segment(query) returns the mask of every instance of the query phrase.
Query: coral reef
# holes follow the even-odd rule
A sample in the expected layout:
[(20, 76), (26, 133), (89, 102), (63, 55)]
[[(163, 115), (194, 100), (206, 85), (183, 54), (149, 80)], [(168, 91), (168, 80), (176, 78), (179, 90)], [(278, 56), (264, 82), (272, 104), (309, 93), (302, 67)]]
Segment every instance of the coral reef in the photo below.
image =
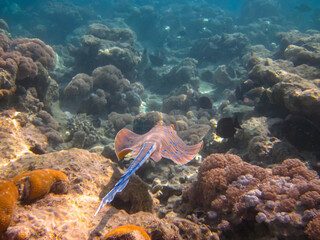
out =
[[(32, 31), (33, 30), (37, 36), (47, 41), (64, 41), (67, 35), (73, 30), (83, 24), (87, 21), (91, 20), (96, 18), (96, 14), (90, 9), (85, 7), (79, 6), (71, 2), (48, 2), (48, 4), (40, 5), (40, 14), (33, 17), (35, 18), (39, 17), (44, 18), (49, 22), (46, 24), (39, 24), (33, 27)], [(56, 34), (50, 34), (54, 32)]]
[(187, 99), (187, 96), (184, 94), (183, 94), (176, 96), (172, 96), (168, 98), (164, 99), (161, 111), (165, 113), (169, 113), (173, 110), (180, 110), (185, 112), (188, 110), (189, 106)]
[[(83, 72), (88, 74), (98, 66), (109, 65), (113, 65), (120, 69), (127, 79), (133, 80), (136, 74), (135, 69), (140, 61), (140, 57), (138, 52), (135, 48), (133, 44), (135, 40), (132, 33), (129, 29), (122, 29), (110, 28), (105, 25), (96, 23), (89, 25), (87, 30), (87, 34), (82, 36), (78, 40), (78, 46), (74, 46), (71, 52), (74, 57), (75, 55), (74, 72)], [(87, 59), (96, 59), (96, 62), (91, 62)]]
[(78, 73), (80, 74), (75, 75), (69, 83), (64, 90), (64, 97), (72, 101), (76, 101), (86, 97), (90, 94), (93, 88), (93, 81), (92, 77), (88, 75), (83, 73)]
[[(259, 111), (270, 112), (271, 105), (276, 107), (273, 112), (278, 115), (281, 110), (285, 112), (298, 113), (309, 115), (314, 114), (319, 115), (316, 107), (319, 103), (319, 88), (317, 84), (317, 80), (320, 75), (317, 59), (317, 47), (312, 43), (318, 38), (318, 34), (302, 34), (296, 31), (286, 33), (279, 33), (278, 36), (281, 40), (281, 44), (277, 56), (285, 59), (273, 60), (269, 58), (261, 58), (255, 55), (250, 58), (248, 62), (248, 68), (249, 78), (254, 82), (248, 89), (243, 88), (244, 92), (247, 92), (254, 88), (263, 87), (268, 89), (262, 93), (260, 104), (256, 105)], [(303, 47), (314, 50), (306, 50), (310, 53), (301, 53)]]
[(15, 50), (21, 53), (23, 56), (31, 58), (34, 62), (38, 62), (40, 63), (49, 71), (54, 69), (55, 65), (54, 58), (55, 60), (55, 54), (52, 48), (39, 39), (34, 39), (20, 38), (13, 40), (10, 44), (10, 48)]
[(1, 214), (0, 217), (0, 235), (7, 229), (11, 222), (18, 198), (18, 190), (15, 185), (11, 181), (5, 180), (0, 180), (0, 200), (1, 198), (0, 209)]
[[(126, 79), (118, 68), (113, 65), (106, 65), (95, 69), (92, 73), (92, 77), (83, 74), (75, 76), (65, 89), (64, 93), (66, 104), (70, 107), (77, 109), (76, 112), (84, 112), (90, 114), (105, 114), (114, 111), (120, 113), (132, 112), (137, 113), (141, 102), (140, 96), (144, 90), (142, 85), (138, 83), (130, 83), (128, 79)], [(81, 91), (74, 94), (72, 93), (81, 88)], [(78, 103), (74, 101), (78, 99)]]
[(135, 116), (133, 123), (133, 131), (138, 134), (143, 134), (147, 132), (153, 128), (157, 123), (161, 123), (163, 119), (163, 114), (162, 114), (159, 112), (150, 112), (148, 113), (142, 113)]
[[(111, 112), (108, 116), (109, 119), (112, 123), (113, 127), (116, 133), (117, 132), (121, 130), (121, 129), (126, 127), (127, 126), (132, 124), (135, 118), (131, 114), (127, 113), (120, 114), (115, 112)], [(138, 131), (137, 133), (139, 133)]]
[(88, 148), (92, 147), (97, 144), (100, 143), (104, 145), (109, 143), (113, 140), (107, 138), (109, 137), (113, 139), (115, 134), (114, 130), (111, 123), (103, 121), (98, 117), (95, 117), (91, 115), (87, 116), (86, 114), (78, 114), (74, 116), (72, 115), (67, 118), (67, 122), (65, 126), (62, 127), (65, 129), (65, 136), (66, 148), (73, 147), (84, 148)]
[[(257, 161), (255, 160), (263, 161), (264, 156), (269, 155), (267, 162), (281, 162), (286, 157), (300, 157), (301, 151), (317, 152), (318, 147), (317, 142), (320, 135), (319, 128), (319, 100), (320, 93), (318, 80), (320, 76), (318, 58), (319, 47), (313, 43), (319, 39), (319, 34), (311, 31), (306, 33), (302, 33), (298, 31), (289, 31), (276, 34), (280, 41), (280, 45), (272, 59), (260, 56), (255, 52), (247, 60), (248, 79), (240, 84), (237, 88), (235, 94), (236, 98), (246, 104), (250, 104), (254, 106), (254, 111), (265, 116), (271, 117), (267, 127), (271, 133), (261, 137), (256, 137), (250, 140), (248, 152), (250, 160)], [(317, 158), (316, 154), (311, 158)], [(248, 127), (246, 124), (244, 131)]]
[[(0, 203), (10, 204), (0, 208), (1, 239), (98, 239), (112, 229), (133, 224), (141, 227), (153, 239), (220, 239), (213, 231), (217, 231), (222, 239), (319, 239), (320, 220), (319, 213), (320, 196), (319, 177), (310, 167), (319, 172), (320, 124), (320, 53), (319, 14), (318, 3), (302, 1), (289, 4), (285, 1), (264, 0), (226, 1), (149, 1), (95, 1), (89, 6), (86, 1), (34, 1), (2, 0), (0, 6), (0, 81), (0, 179), (15, 179), (22, 202), (15, 207), (17, 198), (1, 188), (10, 182), (0, 181)], [(147, 132), (159, 121), (164, 125), (174, 124), (179, 137), (191, 145), (204, 139), (204, 150), (189, 164), (177, 167), (164, 160), (156, 165), (150, 160), (145, 163), (128, 184), (127, 188), (116, 196), (113, 203), (105, 207), (97, 219), (93, 216), (101, 196), (108, 192), (131, 162), (130, 156), (119, 162), (114, 152), (114, 136), (124, 127), (140, 134)], [(223, 118), (238, 119), (241, 127), (229, 138), (219, 138), (218, 122)], [(121, 238), (145, 239), (147, 235), (134, 236), (130, 232)], [(46, 194), (50, 191), (64, 192), (70, 187), (67, 195)], [(212, 153), (230, 153), (225, 155)]]
[(0, 113), (0, 140), (1, 138), (0, 153), (1, 157), (0, 166), (2, 166), (14, 161), (21, 156), (25, 154), (33, 152), (37, 154), (41, 154), (46, 152), (48, 146), (48, 142), (46, 137), (41, 133), (41, 131), (28, 121), (28, 115), (24, 113), (13, 110), (9, 110)]
[(246, 0), (242, 6), (240, 16), (240, 21), (245, 23), (257, 21), (260, 18), (270, 18), (275, 17), (280, 15), (280, 8), (278, 2), (273, 0), (269, 0), (265, 1), (261, 0), (254, 0), (252, 1)]
[[(197, 71), (196, 66), (198, 62), (195, 59), (191, 58), (185, 58), (177, 65), (172, 68), (169, 73), (163, 75), (159, 81), (156, 85), (161, 86), (161, 91), (169, 92), (178, 87), (180, 87), (184, 85), (187, 85), (197, 90), (199, 86), (199, 79), (197, 75)], [(160, 90), (158, 87), (158, 91)]]
[[(261, 224), (265, 224), (267, 228), (266, 231), (276, 236), (292, 237), (296, 239), (304, 236), (304, 231), (309, 232), (306, 228), (307, 224), (315, 216), (310, 213), (319, 206), (320, 200), (319, 178), (316, 172), (308, 169), (302, 162), (297, 159), (287, 159), (282, 164), (271, 169), (266, 169), (243, 162), (238, 156), (229, 154), (212, 154), (204, 160), (199, 169), (198, 179), (184, 192), (184, 198), (195, 208), (200, 207), (206, 212), (205, 216), (200, 217), (206, 222), (222, 234), (228, 234), (227, 229), (231, 229), (243, 221)], [(230, 226), (226, 229), (222, 227), (227, 221)], [(250, 229), (255, 233), (256, 229)]]
[(60, 133), (58, 132), (59, 124), (48, 112), (42, 110), (38, 112), (38, 113), (31, 117), (31, 122), (47, 137), (48, 141), (49, 144), (54, 147), (63, 142), (63, 139)]
[(190, 51), (190, 55), (195, 58), (199, 61), (204, 61), (215, 62), (213, 63), (224, 61), (231, 60), (236, 57), (244, 55), (246, 52), (246, 48), (248, 48), (250, 44), (249, 40), (244, 34), (240, 33), (236, 33), (228, 34), (226, 33), (222, 35), (216, 35), (210, 38), (205, 38), (197, 40), (192, 47)]
[[(40, 155), (31, 154), (21, 157), (15, 161), (0, 169), (1, 176), (7, 178), (12, 178), (18, 168), (21, 172), (29, 171), (30, 167), (38, 169), (57, 167), (58, 169), (67, 172), (70, 179), (70, 189), (68, 195), (58, 195), (48, 194), (30, 205), (19, 205), (15, 212), (16, 217), (13, 219), (12, 223), (2, 237), (17, 237), (23, 235), (30, 239), (37, 239), (44, 236), (53, 238), (59, 236), (63, 239), (86, 239), (90, 237), (93, 239), (99, 239), (99, 236), (107, 234), (108, 231), (124, 224), (132, 224), (141, 226), (145, 231), (149, 233), (151, 238), (161, 237), (163, 239), (171, 239), (173, 235), (178, 239), (183, 239), (179, 231), (193, 231), (199, 239), (210, 239), (210, 236), (217, 236), (209, 230), (189, 221), (175, 217), (171, 219), (159, 219), (153, 213), (143, 212), (147, 206), (152, 207), (156, 210), (157, 201), (146, 203), (146, 196), (152, 196), (147, 192), (147, 188), (137, 176), (132, 179), (134, 184), (130, 186), (131, 180), (127, 188), (122, 192), (128, 197), (117, 196), (115, 202), (124, 209), (128, 210), (129, 205), (135, 208), (134, 214), (129, 214), (122, 210), (118, 210), (111, 206), (106, 206), (103, 210), (103, 219), (93, 217), (99, 202), (99, 195), (101, 188), (105, 188), (101, 193), (108, 191), (108, 187), (112, 187), (114, 182), (121, 177), (121, 173), (111, 161), (95, 153), (90, 153), (86, 150), (74, 149), (69, 150)], [(140, 202), (140, 209), (137, 208)]]
[(48, 193), (51, 192), (62, 194), (68, 193), (69, 184), (69, 180), (67, 176), (63, 173), (59, 171), (51, 169), (40, 169), (20, 174), (13, 178), (12, 179), (13, 183), (17, 185), (19, 189), (20, 193), (20, 199), (25, 202), (29, 202), (44, 196)]
[(307, 235), (311, 240), (315, 240), (319, 238), (319, 233), (320, 225), (319, 227), (320, 222), (319, 211), (315, 211), (311, 212), (310, 210), (310, 215), (314, 215), (313, 219), (308, 223), (306, 231), (305, 231)]
[(28, 111), (37, 112), (44, 106), (49, 110), (50, 110), (53, 101), (58, 100), (58, 90), (57, 83), (49, 76), (48, 72), (54, 69), (55, 65), (55, 54), (52, 48), (40, 40), (36, 39), (21, 38), (10, 40), (5, 34), (0, 33), (1, 44), (0, 53), (0, 98), (4, 98), (6, 99), (14, 94), (18, 87), (17, 101), (16, 105), (21, 109)]

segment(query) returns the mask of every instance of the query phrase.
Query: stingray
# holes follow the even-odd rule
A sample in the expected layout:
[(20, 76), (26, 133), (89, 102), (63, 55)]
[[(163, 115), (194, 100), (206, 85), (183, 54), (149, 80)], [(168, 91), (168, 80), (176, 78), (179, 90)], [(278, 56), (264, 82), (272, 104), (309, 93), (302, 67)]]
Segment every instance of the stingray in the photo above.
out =
[(179, 137), (174, 129), (174, 125), (170, 124), (169, 126), (155, 125), (150, 131), (143, 135), (139, 135), (127, 129), (120, 130), (116, 136), (115, 141), (115, 151), (118, 158), (120, 160), (130, 152), (135, 158), (128, 168), (126, 172), (116, 184), (112, 190), (102, 199), (100, 205), (95, 214), (95, 217), (103, 207), (108, 203), (112, 202), (116, 194), (122, 191), (126, 186), (131, 175), (150, 157), (157, 162), (164, 158), (170, 159), (180, 165), (185, 164), (192, 160), (203, 147), (203, 141), (194, 145), (186, 145)]

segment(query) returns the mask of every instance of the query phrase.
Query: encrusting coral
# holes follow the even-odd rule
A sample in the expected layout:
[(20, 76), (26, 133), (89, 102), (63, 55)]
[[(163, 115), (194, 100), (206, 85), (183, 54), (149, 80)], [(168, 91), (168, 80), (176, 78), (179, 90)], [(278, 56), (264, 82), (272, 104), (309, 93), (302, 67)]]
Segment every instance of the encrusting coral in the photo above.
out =
[(50, 169), (40, 169), (32, 171), (23, 173), (11, 179), (18, 186), (20, 194), (20, 200), (27, 202), (37, 199), (45, 195), (50, 192), (61, 194), (68, 192), (69, 184), (69, 180), (66, 174), (56, 170)]
[(320, 181), (318, 175), (315, 171), (308, 169), (299, 159), (287, 159), (282, 164), (271, 169), (266, 169), (244, 162), (240, 157), (230, 154), (211, 154), (204, 160), (199, 169), (198, 180), (191, 185), (184, 193), (185, 200), (189, 201), (193, 207), (201, 208), (207, 213), (206, 220), (211, 225), (219, 231), (224, 232), (244, 221), (251, 222), (256, 225), (263, 224), (267, 227), (267, 231), (276, 236), (280, 237), (284, 236), (288, 237), (292, 236), (301, 237), (306, 234), (310, 235), (315, 235), (310, 226), (317, 225), (318, 220), (315, 216), (320, 203)]
[(319, 239), (320, 233), (320, 214), (319, 210), (313, 213), (316, 215), (308, 224), (305, 232), (311, 240), (315, 240)]
[(11, 181), (5, 180), (0, 180), (0, 234), (6, 230), (10, 223), (12, 219), (14, 210), (15, 210), (17, 201), (18, 199), (18, 190), (15, 185)]
[(147, 233), (141, 227), (134, 225), (123, 225), (125, 226), (120, 226), (115, 229), (104, 236), (103, 240), (120, 240), (124, 239), (129, 240), (151, 240), (151, 239)]

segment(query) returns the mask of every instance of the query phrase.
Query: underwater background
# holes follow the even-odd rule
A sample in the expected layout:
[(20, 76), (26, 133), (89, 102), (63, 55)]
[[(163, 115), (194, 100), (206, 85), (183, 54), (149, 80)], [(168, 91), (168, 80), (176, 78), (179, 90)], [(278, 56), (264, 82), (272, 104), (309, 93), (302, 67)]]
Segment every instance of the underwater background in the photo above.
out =
[[(293, 240), (320, 239), (320, 1), (250, 0), (149, 1), (109, 0), (36, 0), (32, 1), (0, 0), (0, 240), (5, 239), (209, 239), (288, 239)], [(131, 163), (134, 155), (128, 155), (120, 162), (120, 149), (127, 147), (135, 153), (152, 140), (163, 148), (145, 162), (129, 180), (122, 177), (126, 170), (132, 171)], [(120, 191), (94, 216), (101, 200), (115, 185), (119, 179), (122, 183)], [(165, 153), (178, 144), (184, 148), (175, 148), (175, 158)], [(123, 131), (124, 135), (116, 135), (124, 127), (135, 133)], [(169, 126), (161, 128), (157, 124)]]

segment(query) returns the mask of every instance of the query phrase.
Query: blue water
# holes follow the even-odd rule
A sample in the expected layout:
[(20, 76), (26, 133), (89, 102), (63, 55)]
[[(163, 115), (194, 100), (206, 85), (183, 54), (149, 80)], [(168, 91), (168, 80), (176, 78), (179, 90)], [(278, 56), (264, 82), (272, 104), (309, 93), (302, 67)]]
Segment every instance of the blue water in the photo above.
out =
[[(16, 37), (37, 37), (51, 44), (57, 44), (64, 43), (73, 30), (92, 21), (102, 21), (106, 19), (123, 18), (129, 26), (132, 21), (132, 17), (139, 7), (148, 6), (153, 7), (152, 12), (146, 13), (153, 16), (144, 16), (140, 25), (133, 27), (139, 34), (140, 28), (144, 28), (147, 32), (145, 38), (151, 37), (147, 34), (155, 34), (148, 29), (153, 28), (158, 28), (169, 26), (174, 30), (175, 24), (179, 23), (180, 28), (186, 27), (199, 18), (217, 19), (226, 16), (231, 18), (233, 26), (246, 25), (253, 23), (259, 23), (263, 18), (273, 24), (278, 24), (287, 29), (297, 29), (303, 31), (310, 29), (315, 29), (319, 30), (320, 26), (319, 22), (320, 14), (319, 8), (320, 2), (315, 0), (303, 1), (290, 1), (285, 0), (273, 1), (253, 1), (249, 0), (245, 1), (230, 0), (184, 1), (180, 0), (172, 1), (167, 0), (155, 1), (129, 1), (123, 0), (119, 1), (95, 0), (91, 1), (87, 0), (69, 1), (44, 1), (2, 0), (0, 3), (0, 11), (1, 17), (9, 24), (10, 28), (9, 32)], [(230, 29), (223, 27), (216, 32), (230, 31)], [(222, 13), (213, 13), (211, 9), (220, 9)], [(197, 29), (187, 29), (194, 34), (201, 34), (193, 31)], [(138, 36), (140, 40), (144, 41), (143, 36)]]

